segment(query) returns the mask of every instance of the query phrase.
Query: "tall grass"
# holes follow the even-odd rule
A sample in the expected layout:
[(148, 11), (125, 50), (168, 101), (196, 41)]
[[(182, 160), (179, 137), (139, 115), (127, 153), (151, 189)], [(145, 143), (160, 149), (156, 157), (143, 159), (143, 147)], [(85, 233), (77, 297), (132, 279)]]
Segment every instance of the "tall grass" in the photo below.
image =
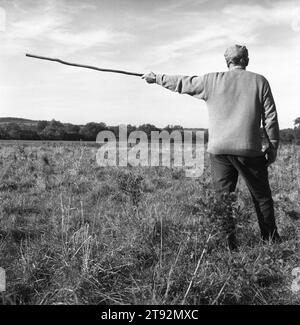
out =
[(164, 168), (102, 168), (97, 166), (95, 159), (97, 149), (84, 146), (50, 146), (45, 147), (15, 145), (0, 147), (0, 266), (7, 270), (7, 290), (2, 296), (0, 303), (9, 304), (300, 304), (300, 292), (290, 290), (293, 279), (292, 270), (300, 265), (299, 242), (300, 209), (299, 178), (299, 157), (292, 146), (284, 146), (280, 148), (278, 161), (270, 169), (270, 179), (274, 197), (278, 226), (284, 240), (282, 244), (268, 245), (260, 241), (258, 228), (250, 197), (243, 183), (239, 183), (234, 211), (240, 248), (238, 252), (230, 252), (227, 247), (223, 228), (228, 212), (227, 208), (215, 202), (211, 185), (207, 156), (205, 172), (200, 179), (187, 179), (181, 170)]

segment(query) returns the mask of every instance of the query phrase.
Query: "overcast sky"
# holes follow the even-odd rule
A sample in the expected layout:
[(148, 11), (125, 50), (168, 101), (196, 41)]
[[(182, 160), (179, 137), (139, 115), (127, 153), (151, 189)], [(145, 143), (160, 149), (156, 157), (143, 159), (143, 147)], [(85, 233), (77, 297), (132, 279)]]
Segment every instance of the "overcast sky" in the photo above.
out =
[(293, 121), (300, 113), (300, 1), (261, 1), (149, 0), (90, 0), (86, 1), (68, 0), (0, 0), (0, 116), (7, 116), (49, 120), (53, 118), (61, 121), (82, 124), (92, 121), (104, 122), (110, 125), (125, 123), (135, 124), (152, 123), (160, 127), (170, 124), (179, 124), (185, 127), (207, 127), (207, 110), (204, 102), (185, 95), (178, 95), (155, 85), (149, 85), (137, 77), (105, 73), (65, 66), (56, 63), (26, 58), (25, 53), (58, 57), (65, 60), (102, 67), (129, 70), (143, 73), (150, 71), (172, 74), (199, 75), (210, 72), (227, 70), (223, 55), (227, 45), (242, 44), (248, 46), (250, 58), (249, 70), (262, 74), (269, 80), (277, 106), (281, 128), (292, 127)]

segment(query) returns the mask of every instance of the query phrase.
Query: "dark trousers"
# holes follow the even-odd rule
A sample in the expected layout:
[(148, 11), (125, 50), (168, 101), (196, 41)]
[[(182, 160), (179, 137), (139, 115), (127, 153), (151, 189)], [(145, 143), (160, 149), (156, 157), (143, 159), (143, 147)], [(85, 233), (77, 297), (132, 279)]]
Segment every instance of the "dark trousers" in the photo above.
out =
[(251, 195), (255, 207), (262, 238), (265, 240), (274, 239), (279, 237), (275, 221), (274, 212), (273, 201), (268, 179), (268, 175), (267, 162), (265, 156), (254, 157), (250, 157), (230, 155), (215, 155), (211, 154), (211, 168), (214, 187), (218, 198), (225, 193), (230, 193), (235, 191), (239, 173), (246, 183)]

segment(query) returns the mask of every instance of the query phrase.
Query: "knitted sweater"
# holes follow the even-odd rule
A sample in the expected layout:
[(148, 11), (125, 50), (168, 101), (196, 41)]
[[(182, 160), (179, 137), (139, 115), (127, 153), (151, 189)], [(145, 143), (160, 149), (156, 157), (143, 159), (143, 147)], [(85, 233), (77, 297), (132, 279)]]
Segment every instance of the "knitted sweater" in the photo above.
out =
[(268, 81), (261, 75), (238, 68), (225, 72), (219, 72), (206, 74), (202, 76), (156, 75), (156, 83), (170, 90), (183, 94), (188, 94), (197, 98), (206, 101), (208, 107), (209, 119), (209, 135), (208, 152), (214, 154), (227, 154), (245, 156), (258, 156), (263, 155), (262, 148), (262, 140), (260, 130), (261, 124), (269, 144), (277, 149), (279, 141), (279, 129), (276, 108), (270, 87)]

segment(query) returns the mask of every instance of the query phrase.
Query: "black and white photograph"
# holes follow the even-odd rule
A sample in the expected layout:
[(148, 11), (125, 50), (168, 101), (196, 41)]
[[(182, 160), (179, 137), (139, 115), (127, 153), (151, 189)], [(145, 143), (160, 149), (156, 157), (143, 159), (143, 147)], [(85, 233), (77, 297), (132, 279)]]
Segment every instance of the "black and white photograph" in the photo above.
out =
[(206, 306), (259, 305), (300, 305), (300, 0), (83, 0), (0, 0), (0, 305), (47, 306), (94, 306), (95, 321), (121, 320), (131, 323), (141, 320), (201, 320), (201, 312)]

